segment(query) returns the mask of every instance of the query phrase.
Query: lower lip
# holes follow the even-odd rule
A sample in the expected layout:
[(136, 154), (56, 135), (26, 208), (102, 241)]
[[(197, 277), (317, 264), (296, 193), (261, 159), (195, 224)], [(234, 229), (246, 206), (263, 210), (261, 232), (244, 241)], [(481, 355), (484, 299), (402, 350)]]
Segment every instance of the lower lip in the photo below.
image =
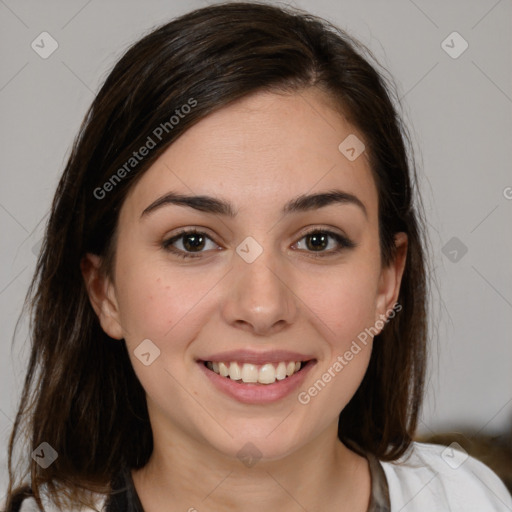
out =
[(317, 361), (311, 360), (298, 372), (280, 381), (276, 380), (273, 384), (243, 383), (231, 379), (227, 377), (223, 377), (206, 367), (203, 362), (197, 362), (200, 368), (215, 386), (216, 388), (240, 402), (248, 404), (264, 404), (276, 402), (289, 395), (301, 385), (309, 372)]

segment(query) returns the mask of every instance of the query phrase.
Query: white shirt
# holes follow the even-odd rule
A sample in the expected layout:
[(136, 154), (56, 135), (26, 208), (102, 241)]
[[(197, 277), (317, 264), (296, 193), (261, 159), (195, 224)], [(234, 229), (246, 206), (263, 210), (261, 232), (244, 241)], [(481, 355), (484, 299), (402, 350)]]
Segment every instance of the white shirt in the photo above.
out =
[(438, 445), (414, 442), (401, 458), (392, 462), (379, 461), (384, 470), (388, 484), (392, 512), (439, 512), (443, 511), (458, 512), (512, 512), (512, 498), (501, 479), (488, 467), (476, 459), (458, 450)]
[[(386, 477), (392, 512), (512, 512), (512, 498), (501, 479), (488, 467), (476, 459), (458, 450), (438, 445), (414, 442), (403, 456), (392, 462), (379, 461)], [(24, 500), (20, 512), (39, 512), (33, 498)], [(98, 499), (98, 510), (102, 510), (106, 500), (102, 494)], [(61, 512), (49, 506), (46, 512)], [(91, 508), (84, 508), (81, 512), (95, 512)]]

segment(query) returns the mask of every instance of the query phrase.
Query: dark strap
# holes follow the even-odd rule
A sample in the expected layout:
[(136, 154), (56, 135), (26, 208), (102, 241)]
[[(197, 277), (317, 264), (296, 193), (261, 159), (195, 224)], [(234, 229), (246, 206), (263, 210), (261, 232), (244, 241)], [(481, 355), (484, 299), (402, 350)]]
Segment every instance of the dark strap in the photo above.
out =
[(366, 456), (368, 460), (371, 474), (371, 497), (368, 512), (390, 512), (391, 510), (388, 482), (383, 468), (376, 456), (371, 453), (367, 453)]
[(136, 492), (132, 477), (130, 468), (124, 467), (113, 480), (111, 493), (106, 504), (105, 512), (144, 512), (141, 502)]

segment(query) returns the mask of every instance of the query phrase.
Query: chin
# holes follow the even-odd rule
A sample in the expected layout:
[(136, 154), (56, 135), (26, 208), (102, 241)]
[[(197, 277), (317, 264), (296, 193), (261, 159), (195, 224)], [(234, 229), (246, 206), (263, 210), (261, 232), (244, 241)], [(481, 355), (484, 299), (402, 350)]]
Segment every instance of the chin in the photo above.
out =
[(304, 436), (300, 437), (300, 432), (293, 436), (290, 431), (290, 424), (284, 428), (284, 423), (278, 426), (282, 419), (273, 418), (272, 421), (267, 421), (259, 426), (254, 425), (250, 428), (246, 428), (246, 424), (237, 430), (233, 428), (229, 429), (230, 434), (234, 437), (223, 436), (223, 439), (211, 439), (205, 438), (206, 442), (229, 458), (237, 458), (249, 467), (260, 459), (271, 460), (279, 460), (300, 449), (306, 441)]

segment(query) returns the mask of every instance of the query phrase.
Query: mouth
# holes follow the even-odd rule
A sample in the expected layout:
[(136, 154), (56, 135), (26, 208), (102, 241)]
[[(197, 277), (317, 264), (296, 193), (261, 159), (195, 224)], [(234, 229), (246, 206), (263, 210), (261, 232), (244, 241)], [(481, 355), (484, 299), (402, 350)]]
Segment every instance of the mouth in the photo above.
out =
[(196, 359), (196, 363), (212, 388), (233, 399), (244, 404), (263, 405), (274, 403), (291, 396), (305, 381), (317, 362), (313, 355), (281, 349), (274, 349), (263, 352), (258, 350), (240, 349), (207, 355), (200, 359)]
[(207, 369), (223, 378), (230, 380), (242, 385), (246, 384), (261, 385), (265, 386), (273, 384), (277, 381), (285, 381), (294, 375), (303, 371), (306, 366), (314, 364), (316, 360), (310, 359), (305, 361), (286, 360), (261, 364), (256, 364), (237, 361), (200, 361)]

